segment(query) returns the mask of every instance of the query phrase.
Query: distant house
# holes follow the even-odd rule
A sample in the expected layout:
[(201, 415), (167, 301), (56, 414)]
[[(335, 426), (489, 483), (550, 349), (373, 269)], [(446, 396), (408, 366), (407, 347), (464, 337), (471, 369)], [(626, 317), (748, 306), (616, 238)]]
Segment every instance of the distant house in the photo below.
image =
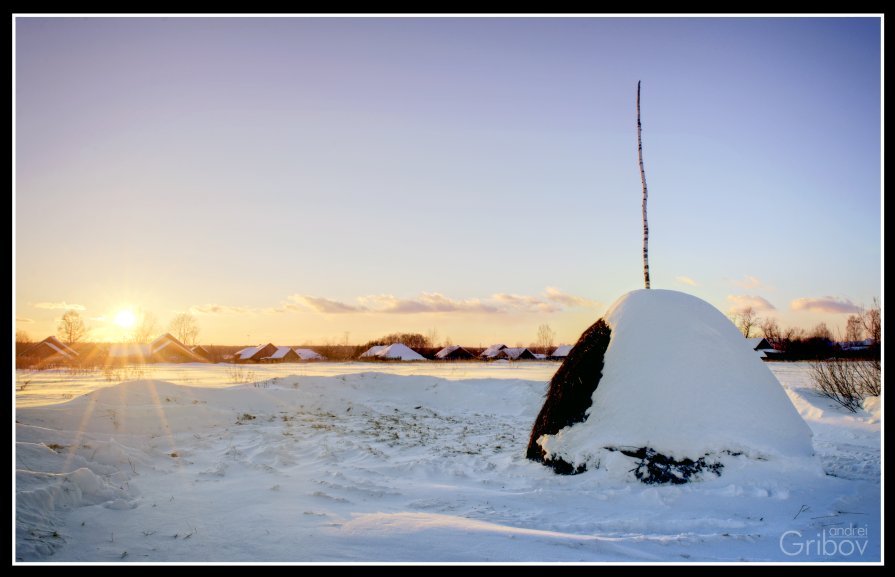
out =
[(473, 354), (464, 348), (458, 345), (450, 345), (442, 349), (435, 354), (435, 358), (439, 360), (468, 360), (474, 358)]
[(80, 356), (75, 350), (61, 342), (56, 336), (50, 336), (38, 343), (37, 343), (23, 351), (19, 356), (48, 362), (59, 361), (67, 361), (76, 359)]
[(746, 338), (748, 346), (758, 353), (760, 358), (765, 359), (772, 358), (773, 356), (781, 354), (781, 351), (775, 350), (768, 340), (762, 337), (754, 337), (752, 338)]
[(840, 349), (844, 351), (863, 351), (868, 349), (874, 344), (874, 340), (870, 338), (860, 341), (845, 341), (839, 343)]
[(261, 358), (259, 362), (274, 362), (278, 363), (289, 362), (297, 362), (301, 361), (301, 357), (290, 347), (286, 346), (276, 347), (275, 352), (269, 356)]
[(150, 344), (150, 359), (155, 362), (208, 362), (208, 359), (203, 357), (190, 349), (169, 333), (165, 333)]
[(323, 356), (316, 352), (311, 349), (303, 348), (295, 348), (294, 350), (299, 357), (303, 361), (321, 361), (326, 359)]
[(773, 349), (773, 348), (766, 338), (760, 337), (755, 337), (751, 338), (746, 339), (750, 347), (754, 350), (758, 350)]
[(166, 333), (148, 344), (132, 343), (117, 343), (110, 346), (107, 357), (110, 362), (121, 364), (134, 363), (138, 364), (154, 362), (209, 362), (209, 358), (187, 347), (170, 334)]
[(573, 345), (559, 345), (549, 356), (548, 354), (548, 359), (565, 359), (568, 355), (573, 347)]
[(500, 350), (494, 358), (497, 359), (520, 360), (535, 360), (536, 358), (535, 354), (527, 348), (523, 347), (517, 347), (513, 348), (505, 347)]
[(400, 342), (395, 344), (373, 347), (360, 356), (363, 358), (367, 358), (387, 360), (412, 361), (424, 361), (429, 360)]
[(494, 344), (485, 349), (479, 356), (484, 359), (488, 360), (497, 358), (501, 351), (507, 348), (505, 344)]
[(201, 345), (196, 345), (191, 348), (191, 351), (207, 360), (212, 361), (212, 355), (210, 351)]
[(263, 359), (275, 354), (278, 349), (276, 346), (271, 343), (267, 343), (267, 344), (244, 348), (235, 353), (232, 360), (237, 363), (254, 362), (259, 362)]

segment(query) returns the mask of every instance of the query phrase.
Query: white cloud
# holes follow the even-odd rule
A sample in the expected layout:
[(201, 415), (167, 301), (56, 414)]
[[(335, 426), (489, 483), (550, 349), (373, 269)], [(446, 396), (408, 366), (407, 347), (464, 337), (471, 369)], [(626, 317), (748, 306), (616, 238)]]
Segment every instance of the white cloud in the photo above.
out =
[(208, 304), (192, 306), (189, 310), (192, 314), (200, 314), (213, 315), (220, 314), (227, 315), (225, 314), (236, 315), (251, 314), (254, 310), (247, 307), (223, 305), (211, 303)]
[[(497, 293), (488, 298), (455, 299), (438, 292), (425, 292), (414, 298), (402, 298), (391, 294), (369, 295), (356, 298), (354, 303), (316, 296), (297, 294), (290, 295), (287, 302), (278, 306), (261, 309), (261, 313), (272, 314), (292, 312), (313, 312), (323, 314), (355, 314), (359, 313), (382, 314), (472, 313), (479, 314), (499, 314), (511, 312), (525, 312), (548, 313), (557, 312), (568, 308), (583, 307), (589, 308), (601, 306), (599, 302), (566, 293), (554, 287), (547, 287), (542, 296), (535, 296), (504, 293)], [(247, 311), (252, 310), (239, 307), (229, 307), (222, 305), (207, 305), (192, 308), (192, 312), (208, 314)]]
[(561, 311), (561, 306), (554, 303), (548, 302), (538, 297), (503, 293), (492, 294), (492, 299), (503, 305), (504, 309), (528, 312), (543, 312), (548, 313)]
[(730, 311), (737, 312), (744, 310), (751, 307), (757, 312), (766, 312), (776, 310), (774, 306), (763, 297), (755, 295), (728, 295), (727, 299), (731, 304)]
[(681, 275), (674, 278), (678, 283), (694, 287), (699, 285), (697, 282), (688, 276)]
[(816, 298), (804, 297), (793, 300), (790, 304), (791, 310), (831, 313), (850, 313), (852, 314), (861, 312), (861, 308), (848, 299), (838, 299), (831, 296), (820, 298)]
[(16, 322), (25, 324), (29, 323), (33, 323), (36, 322), (32, 319), (26, 317), (22, 317), (16, 316)]
[(33, 305), (36, 308), (54, 310), (73, 310), (80, 311), (87, 310), (85, 306), (78, 304), (70, 304), (64, 301), (59, 302), (40, 302)]
[(566, 293), (557, 288), (548, 286), (545, 290), (546, 299), (552, 302), (569, 307), (598, 308), (602, 303), (582, 297)]
[(289, 299), (316, 312), (326, 314), (340, 314), (362, 312), (366, 310), (364, 308), (325, 298), (299, 294), (289, 296)]
[(373, 312), (395, 314), (438, 313), (452, 312), (481, 313), (495, 313), (500, 311), (496, 306), (487, 304), (478, 299), (467, 299), (463, 300), (453, 299), (439, 293), (422, 293), (419, 297), (412, 299), (401, 299), (391, 295), (375, 295), (358, 298), (362, 306)]

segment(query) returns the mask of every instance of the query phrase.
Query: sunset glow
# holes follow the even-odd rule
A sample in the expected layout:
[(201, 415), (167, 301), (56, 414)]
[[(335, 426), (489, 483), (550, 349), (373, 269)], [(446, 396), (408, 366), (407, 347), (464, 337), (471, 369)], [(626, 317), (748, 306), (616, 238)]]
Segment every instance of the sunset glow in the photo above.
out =
[(128, 309), (124, 309), (119, 311), (116, 315), (114, 320), (115, 324), (123, 328), (127, 329), (133, 327), (136, 322), (136, 315), (132, 310)]
[[(684, 290), (726, 313), (751, 305), (760, 317), (809, 331), (821, 322), (844, 336), (846, 320), (881, 294), (881, 27), (879, 18), (34, 18), (15, 20), (15, 327), (38, 339), (54, 333), (64, 312), (76, 309), (90, 326), (90, 339), (124, 339), (151, 313), (160, 332), (181, 313), (193, 314), (205, 344), (364, 342), (397, 331), (427, 333), (465, 345), (531, 344), (541, 324), (550, 324), (558, 342), (572, 343), (617, 297), (641, 286), (641, 193), (634, 108), (637, 82), (642, 79), (643, 158), (649, 180), (650, 273), (652, 288)], [(67, 231), (63, 256), (46, 248), (61, 230)]]

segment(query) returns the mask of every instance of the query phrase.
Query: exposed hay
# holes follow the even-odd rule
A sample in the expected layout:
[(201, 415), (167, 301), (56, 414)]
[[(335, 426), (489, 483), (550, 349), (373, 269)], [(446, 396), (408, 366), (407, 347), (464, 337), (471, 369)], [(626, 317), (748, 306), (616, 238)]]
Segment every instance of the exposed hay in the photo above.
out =
[(537, 443), (537, 439), (546, 434), (553, 435), (565, 427), (586, 420), (585, 413), (592, 403), (592, 396), (601, 378), (605, 352), (609, 343), (611, 330), (603, 319), (599, 319), (583, 333), (550, 382), (543, 406), (534, 423), (527, 450), (527, 457), (553, 467), (556, 472), (562, 474), (574, 474), (584, 472), (585, 466), (576, 467), (559, 459), (547, 459), (542, 449)]
[(645, 447), (634, 450), (621, 450), (622, 454), (640, 460), (633, 470), (635, 477), (645, 484), (685, 484), (693, 477), (704, 471), (708, 471), (720, 476), (723, 465), (719, 462), (707, 463), (704, 456), (694, 461), (688, 458), (677, 460), (659, 453), (652, 449)]

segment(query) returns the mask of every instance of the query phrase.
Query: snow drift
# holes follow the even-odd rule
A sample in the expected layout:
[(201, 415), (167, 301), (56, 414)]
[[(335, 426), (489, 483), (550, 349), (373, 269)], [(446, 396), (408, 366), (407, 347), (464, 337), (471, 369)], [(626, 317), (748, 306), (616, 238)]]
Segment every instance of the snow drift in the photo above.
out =
[(604, 316), (611, 333), (603, 359), (602, 373), (577, 375), (597, 381), (584, 421), (532, 440), (541, 448), (544, 462), (563, 462), (570, 473), (614, 462), (629, 469), (632, 461), (609, 455), (616, 451), (645, 460), (657, 455), (669, 461), (708, 465), (711, 471), (722, 455), (739, 455), (765, 459), (777, 456), (799, 457), (812, 455), (811, 432), (770, 370), (758, 359), (736, 327), (719, 311), (701, 299), (673, 290), (635, 290), (618, 299)]

